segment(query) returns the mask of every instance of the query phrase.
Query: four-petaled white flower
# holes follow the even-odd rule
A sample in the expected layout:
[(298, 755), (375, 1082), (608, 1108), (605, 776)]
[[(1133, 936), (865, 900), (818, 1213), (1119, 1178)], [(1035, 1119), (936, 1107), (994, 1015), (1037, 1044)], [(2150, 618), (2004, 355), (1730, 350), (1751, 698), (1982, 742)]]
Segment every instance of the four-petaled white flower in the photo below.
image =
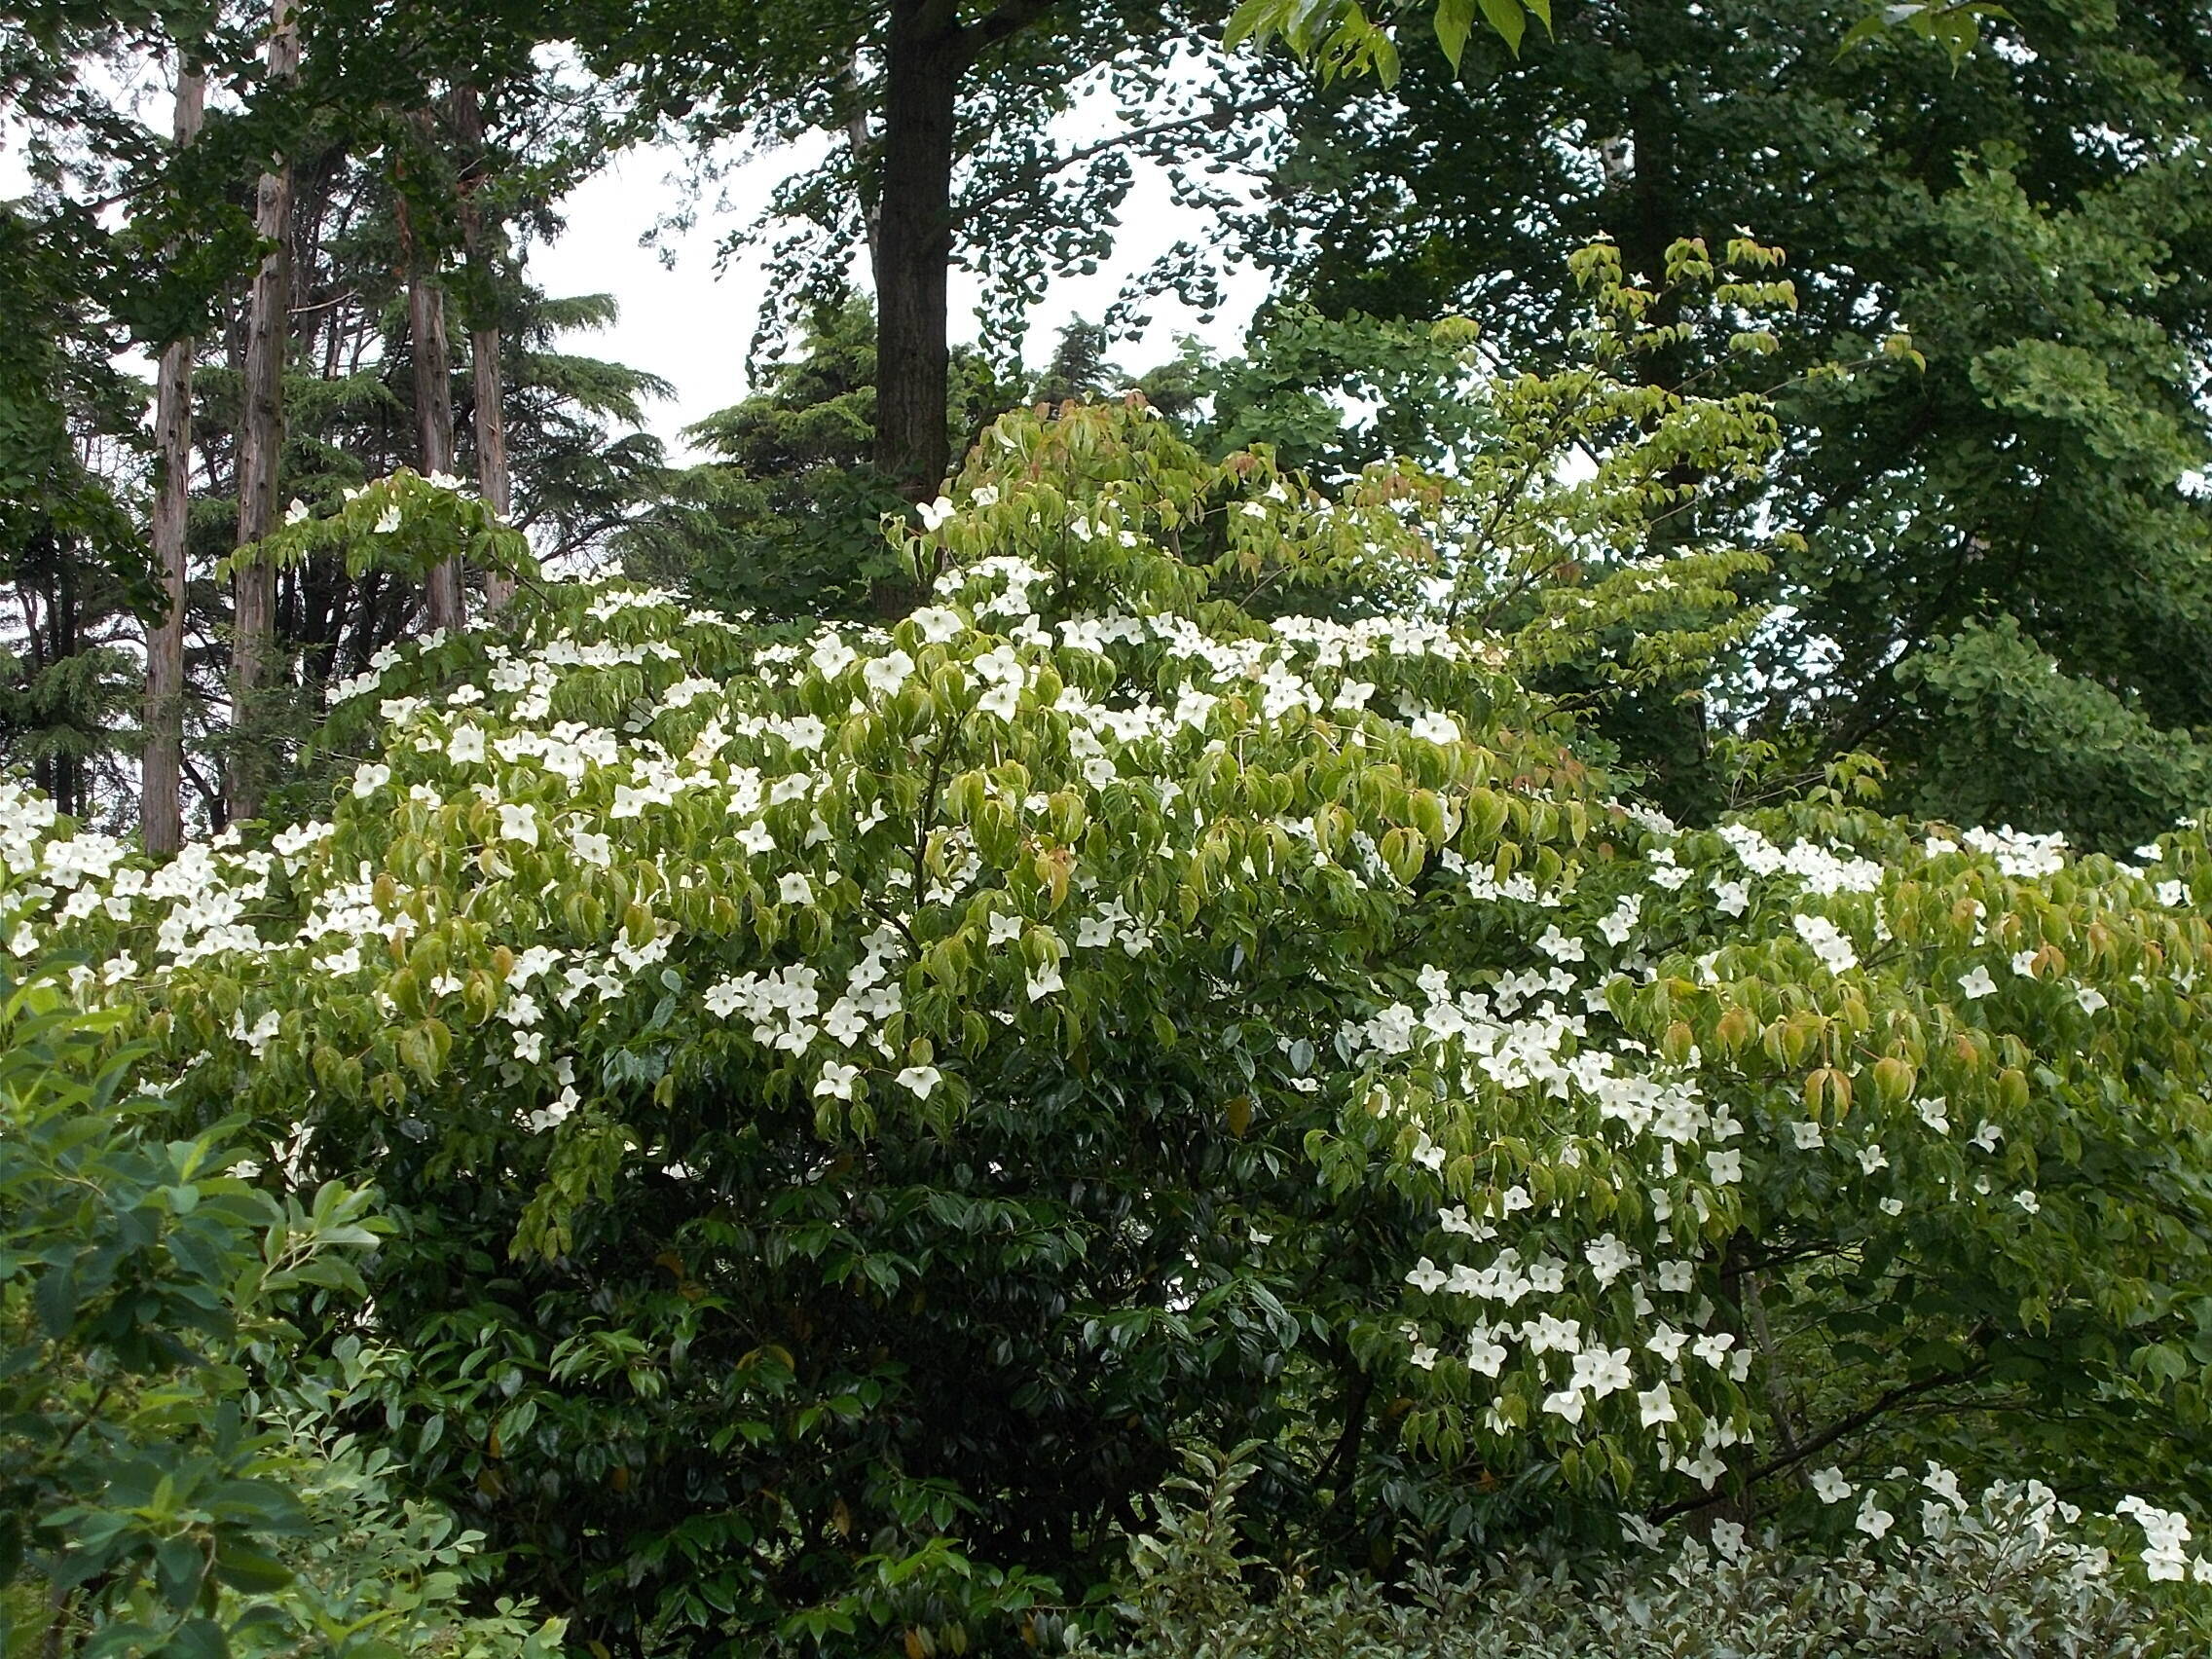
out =
[(1831, 1466), (1815, 1473), (1812, 1478), (1813, 1491), (1823, 1503), (1830, 1505), (1848, 1499), (1857, 1490), (1843, 1475), (1838, 1467)]
[(782, 877), (779, 888), (779, 897), (783, 903), (804, 904), (813, 903), (814, 895), (810, 880), (804, 872), (793, 871)]
[(1868, 1492), (1854, 1523), (1858, 1529), (1875, 1540), (1882, 1538), (1894, 1524), (1895, 1517), (1892, 1513), (1880, 1507), (1875, 1493)]
[(1995, 993), (1998, 987), (1996, 982), (1985, 966), (1978, 965), (1968, 974), (1959, 977), (1958, 983), (1963, 994), (1970, 999), (1977, 1000)]
[(817, 1097), (830, 1096), (847, 1100), (852, 1099), (853, 1086), (860, 1074), (859, 1066), (830, 1061), (825, 1064), (813, 1091)]
[(925, 531), (934, 533), (952, 517), (955, 510), (954, 505), (949, 498), (940, 496), (933, 500), (917, 504), (916, 511), (922, 522)]
[(1678, 1421), (1677, 1410), (1670, 1387), (1663, 1382), (1648, 1390), (1639, 1392), (1638, 1401), (1641, 1426), (1648, 1428)]
[(966, 625), (958, 613), (944, 608), (923, 608), (912, 612), (908, 619), (916, 628), (924, 642), (930, 644), (945, 644), (963, 632)]
[(888, 697), (896, 693), (913, 672), (916, 664), (904, 650), (894, 650), (885, 656), (869, 660), (863, 669), (863, 682), (877, 697)]
[(1443, 1288), (1448, 1276), (1426, 1256), (1422, 1256), (1405, 1277), (1405, 1282), (1417, 1290), (1429, 1295)]
[(538, 845), (539, 835), (535, 808), (529, 803), (505, 802), (498, 806), (499, 831), (501, 839), (531, 846)]
[(936, 1066), (924, 1066), (905, 1067), (897, 1074), (896, 1082), (925, 1101), (941, 1081), (941, 1075)]

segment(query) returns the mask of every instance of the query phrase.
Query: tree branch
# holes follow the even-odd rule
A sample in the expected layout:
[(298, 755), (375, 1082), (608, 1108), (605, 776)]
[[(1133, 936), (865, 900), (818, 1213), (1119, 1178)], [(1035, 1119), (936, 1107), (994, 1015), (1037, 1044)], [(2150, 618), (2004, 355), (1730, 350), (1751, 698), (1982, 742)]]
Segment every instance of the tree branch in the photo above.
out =
[(972, 202), (956, 204), (951, 215), (952, 224), (961, 224), (1051, 176), (1115, 148), (1180, 130), (1202, 127), (1222, 131), (1238, 116), (1260, 105), (1227, 104), (1207, 112), (1124, 132), (1077, 148), (1038, 167), (1032, 168), (1005, 186)]
[[(1943, 1375), (1892, 1388), (1866, 1407), (1840, 1419), (1798, 1444), (1796, 1449), (1751, 1471), (1744, 1479), (1747, 1487), (1794, 1466), (1901, 1405), (1936, 1390), (1972, 1380), (1984, 1368), (1976, 1367), (1963, 1373)], [(1654, 1524), (1726, 1501), (1729, 1494), (1717, 1490), (1702, 1497), (1684, 1500), (1646, 1511), (1646, 1519)]]

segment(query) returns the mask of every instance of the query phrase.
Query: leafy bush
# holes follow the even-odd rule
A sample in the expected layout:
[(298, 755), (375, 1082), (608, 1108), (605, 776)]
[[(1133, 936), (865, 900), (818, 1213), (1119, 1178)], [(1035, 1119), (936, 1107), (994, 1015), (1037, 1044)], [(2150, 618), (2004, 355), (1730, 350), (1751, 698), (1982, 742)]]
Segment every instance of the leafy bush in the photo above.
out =
[(296, 1299), (360, 1288), (348, 1253), (373, 1244), (381, 1229), (364, 1193), (327, 1183), (308, 1200), (271, 1196), (235, 1167), (234, 1122), (180, 1140), (162, 1138), (164, 1102), (129, 1090), (131, 1053), (105, 1045), (114, 1017), (81, 1014), (47, 977), (0, 986), (0, 1651), (218, 1658), (225, 1653), (339, 1653), (366, 1659), (435, 1645), (458, 1656), (540, 1654), (558, 1634), (506, 1604), (485, 1620), (461, 1610), (460, 1568), (472, 1543), (447, 1521), (387, 1492), (388, 1459), (317, 1428), (313, 1385), (295, 1381), (278, 1412), (252, 1386), (301, 1336), (285, 1315)]
[(1979, 1499), (1929, 1502), (1918, 1536), (1880, 1545), (1861, 1537), (1835, 1554), (1816, 1554), (1723, 1520), (1704, 1537), (1667, 1538), (1636, 1523), (1645, 1547), (1628, 1559), (1607, 1555), (1574, 1561), (1524, 1551), (1459, 1576), (1431, 1565), (1389, 1593), (1370, 1579), (1277, 1570), (1248, 1549), (1234, 1504), (1253, 1465), (1196, 1456), (1195, 1478), (1172, 1483), (1182, 1499), (1160, 1504), (1158, 1529), (1133, 1540), (1127, 1595), (1111, 1635), (1074, 1636), (1070, 1653), (1088, 1659), (1399, 1659), (1414, 1653), (1440, 1659), (1822, 1659), (1856, 1652), (1895, 1659), (2152, 1659), (2202, 1651), (2207, 1626), (2117, 1575), (2108, 1549), (2087, 1539), (2051, 1492), (2032, 1485), (1993, 1488)]
[[(1727, 584), (1752, 554), (1693, 545), (1652, 560), (1648, 533), (1698, 476), (1754, 470), (1775, 439), (1756, 399), (1699, 403), (1637, 383), (1632, 357), (1668, 333), (1601, 249), (1583, 263), (1602, 306), (1590, 366), (1495, 389), (1502, 448), (1455, 482), (1382, 465), (1327, 494), (1257, 452), (1207, 461), (1136, 403), (999, 420), (949, 495), (892, 528), (933, 602), (892, 625), (762, 629), (631, 586), (561, 590), (490, 631), (391, 653), (335, 694), (328, 743), (359, 756), (322, 819), (197, 847), (158, 871), (18, 797), (0, 803), (10, 939), (78, 954), (80, 994), (150, 1043), (179, 1124), (245, 1117), (272, 1186), (375, 1176), (395, 1228), (372, 1266), (373, 1307), (318, 1323), (305, 1368), (350, 1368), (333, 1426), (488, 1537), (506, 1592), (538, 1598), (608, 1650), (1003, 1646), (1047, 1606), (1093, 1619), (1143, 1504), (1192, 1440), (1263, 1442), (1256, 1494), (1283, 1542), (1360, 1566), (1533, 1531), (1611, 1545), (1618, 1512), (1737, 1514), (1836, 1554), (1881, 1530), (1878, 1470), (1939, 1459), (1980, 1485), (2043, 1473), (2088, 1506), (2195, 1504), (2212, 1447), (2212, 1138), (2200, 1049), (2212, 980), (2212, 855), (2191, 828), (2121, 863), (2031, 838), (1909, 824), (1870, 811), (1845, 772), (1783, 806), (1711, 827), (1682, 827), (1632, 799), (1580, 719), (1530, 681), (1570, 674), (1586, 698), (1674, 685), (1745, 626)], [(2125, 1571), (2195, 1572), (2186, 1530), (2127, 1547)], [(355, 508), (410, 545), (414, 482)], [(1597, 456), (1580, 481), (1555, 477), (1563, 430)]]

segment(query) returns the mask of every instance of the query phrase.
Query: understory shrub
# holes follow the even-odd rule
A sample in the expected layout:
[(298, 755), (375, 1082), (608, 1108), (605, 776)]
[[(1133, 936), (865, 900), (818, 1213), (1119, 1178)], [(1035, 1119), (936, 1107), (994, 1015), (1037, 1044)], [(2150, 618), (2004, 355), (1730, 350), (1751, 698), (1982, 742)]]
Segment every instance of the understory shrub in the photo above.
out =
[(1857, 1539), (1833, 1555), (1722, 1520), (1696, 1536), (1629, 1525), (1630, 1551), (1567, 1558), (1525, 1551), (1456, 1571), (1451, 1562), (1425, 1564), (1387, 1590), (1373, 1578), (1275, 1567), (1252, 1550), (1235, 1506), (1253, 1465), (1199, 1456), (1158, 1509), (1159, 1527), (1134, 1540), (1125, 1596), (1111, 1632), (1070, 1641), (1075, 1659), (1825, 1659), (1855, 1654), (1899, 1659), (2176, 1659), (2204, 1651), (2207, 1627), (2116, 1570), (2111, 1552), (2083, 1533), (2083, 1515), (2035, 1483), (1989, 1489), (1978, 1501), (1932, 1501), (1909, 1538)]

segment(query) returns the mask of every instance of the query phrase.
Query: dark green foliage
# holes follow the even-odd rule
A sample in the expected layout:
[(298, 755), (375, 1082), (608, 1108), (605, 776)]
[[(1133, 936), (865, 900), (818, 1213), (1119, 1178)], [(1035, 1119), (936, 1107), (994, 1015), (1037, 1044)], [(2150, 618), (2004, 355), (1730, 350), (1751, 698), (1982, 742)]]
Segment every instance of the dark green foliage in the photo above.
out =
[[(768, 370), (760, 392), (692, 426), (685, 436), (716, 459), (667, 476), (654, 502), (623, 527), (612, 542), (631, 573), (645, 579), (682, 582), (710, 604), (778, 617), (869, 614), (913, 603), (911, 584), (881, 533), (883, 515), (905, 510), (906, 501), (871, 461), (875, 437), (875, 330), (872, 310), (863, 301), (817, 314), (796, 356)], [(955, 354), (946, 432), (955, 452), (964, 450), (981, 424), (1013, 401), (978, 353), (965, 350)]]
[[(2212, 799), (2212, 755), (2184, 731), (2160, 728), (2139, 706), (2097, 683), (2062, 673), (2058, 663), (2028, 641), (2009, 615), (1990, 626), (1972, 625), (1900, 664), (1899, 677), (1913, 723), (1917, 754), (1908, 788), (1919, 810), (1962, 824), (2021, 824), (2052, 819), (2071, 835), (2092, 844), (2132, 846)], [(1987, 763), (1992, 749), (2008, 756), (2005, 767)]]
[[(1694, 234), (1716, 243), (1740, 224), (1788, 248), (1801, 317), (1754, 385), (1779, 386), (1791, 440), (1759, 521), (1804, 532), (1805, 552), (1778, 563), (1770, 594), (1781, 609), (1730, 704), (1799, 767), (1867, 745), (1917, 806), (1967, 821), (1981, 799), (1948, 791), (1969, 772), (2035, 776), (2038, 791), (2007, 797), (2017, 822), (2124, 841), (2139, 838), (2171, 781), (2072, 778), (2040, 762), (2082, 735), (2040, 688), (2011, 687), (2009, 719), (1985, 731), (1937, 729), (1899, 665), (2003, 616), (2085, 697), (2101, 689), (2141, 712), (2178, 756), (2212, 723), (2212, 527), (2191, 480), (2212, 456), (2193, 362), (2207, 335), (2212, 198), (2195, 158), (2212, 122), (2203, 77), (2204, 19), (2182, 7), (2027, 6), (1963, 63), (1902, 36), (1837, 55), (1861, 9), (1825, 0), (1683, 8), (1608, 0), (1559, 8), (1554, 38), (1515, 58), (1477, 33), (1455, 75), (1434, 46), (1410, 45), (1398, 87), (1307, 95), (1261, 247), (1324, 313), (1422, 318), (1465, 311), (1516, 357), (1566, 351), (1572, 298), (1555, 277), (1563, 251), (1598, 233), (1614, 238), (1632, 269), (1656, 277), (1667, 240)], [(1898, 329), (1915, 348), (1846, 383), (1807, 376), (1823, 362), (1874, 359)], [(1688, 357), (1654, 369), (1672, 381), (1711, 364)]]

